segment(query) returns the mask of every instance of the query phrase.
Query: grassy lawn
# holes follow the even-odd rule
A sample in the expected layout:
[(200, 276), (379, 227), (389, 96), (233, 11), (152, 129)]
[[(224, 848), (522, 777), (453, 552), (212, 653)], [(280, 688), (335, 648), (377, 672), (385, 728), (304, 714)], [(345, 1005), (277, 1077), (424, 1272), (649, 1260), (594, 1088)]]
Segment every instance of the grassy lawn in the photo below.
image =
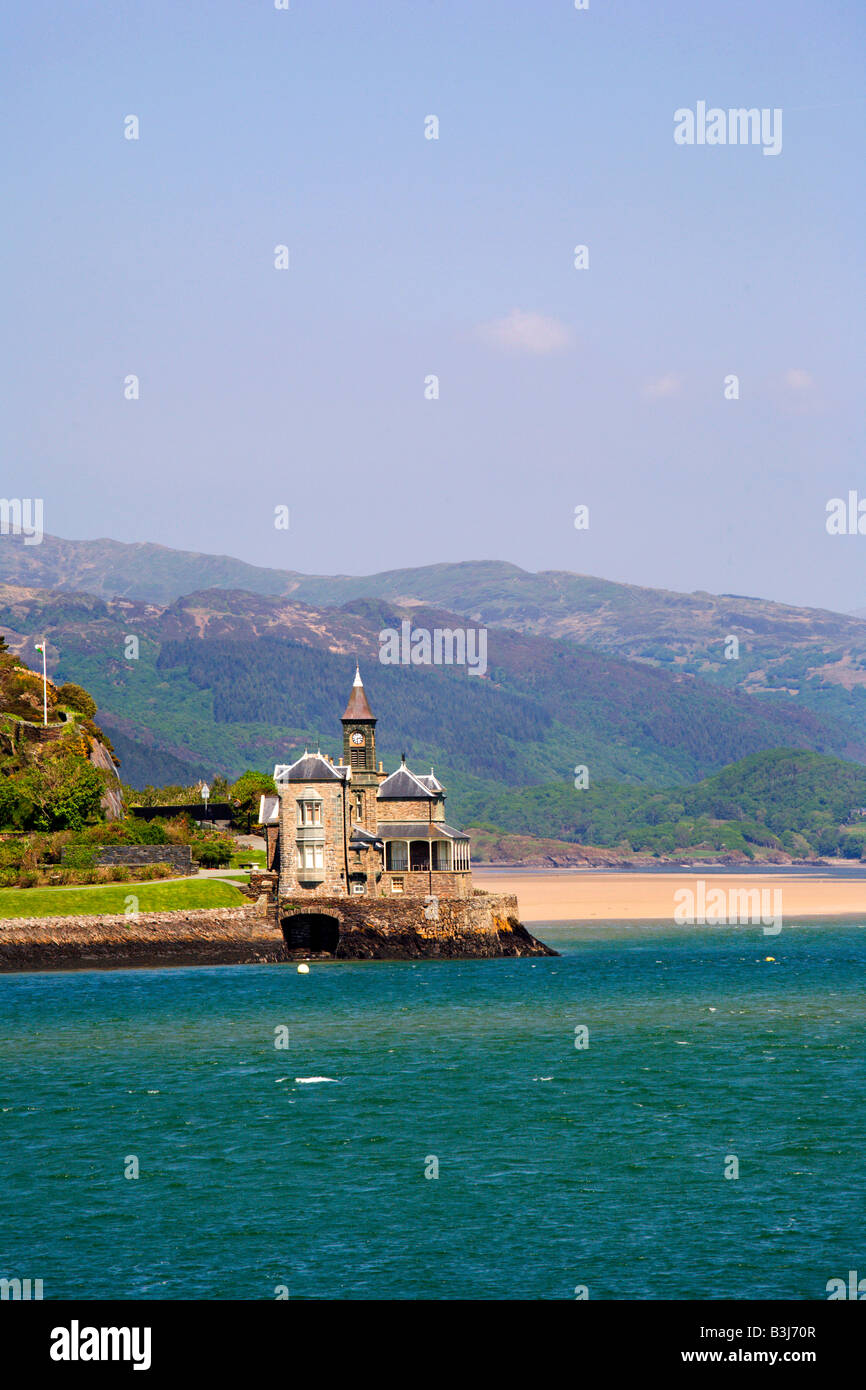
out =
[(143, 912), (181, 909), (241, 906), (248, 901), (232, 884), (218, 879), (187, 879), (166, 882), (148, 881), (73, 887), (55, 887), (22, 889), (0, 888), (0, 919), (7, 918), (101, 914), (124, 914), (128, 896), (134, 894), (138, 901), (138, 909)]
[(230, 867), (235, 868), (240, 867), (242, 864), (253, 863), (264, 869), (265, 865), (265, 851), (258, 849), (246, 849), (232, 854), (230, 863)]

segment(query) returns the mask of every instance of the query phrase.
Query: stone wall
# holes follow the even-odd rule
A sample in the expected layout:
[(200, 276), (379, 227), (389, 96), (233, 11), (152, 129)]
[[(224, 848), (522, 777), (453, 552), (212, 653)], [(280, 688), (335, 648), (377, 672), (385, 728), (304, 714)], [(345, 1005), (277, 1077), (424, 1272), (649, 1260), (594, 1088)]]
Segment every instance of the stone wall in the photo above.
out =
[(281, 898), (277, 910), (289, 957), (310, 955), (305, 931), (297, 930), (303, 945), (294, 946), (292, 919), (316, 916), (336, 920), (338, 930), (335, 950), (325, 952), (339, 959), (381, 959), (490, 957), (558, 954), (530, 935), (519, 921), (517, 897), (476, 892), (469, 898), (456, 899), (432, 895), (425, 898), (392, 899), (378, 898), (318, 898), (313, 901)]
[[(319, 955), (344, 959), (456, 958), (553, 955), (557, 954), (531, 936), (517, 919), (517, 900), (511, 895), (478, 894), (463, 900), (435, 898), (397, 903), (382, 899), (303, 899), (269, 906), (264, 896), (257, 903), (235, 908), (53, 918), (0, 919), (0, 972), (47, 970), (279, 963)], [(293, 941), (292, 918), (299, 919), (294, 930), (302, 946)]]
[(432, 803), (432, 823), (445, 820), (444, 803), (440, 801), (431, 803), (424, 799), (401, 800), (385, 798), (377, 802), (377, 817), (380, 825), (386, 822), (422, 822), (426, 824), (430, 818), (430, 808)]
[[(314, 783), (284, 783), (280, 785), (280, 881), (282, 891), (300, 891), (311, 897), (334, 891), (335, 884), (345, 884), (345, 865), (343, 851), (343, 783), (318, 782)], [(299, 827), (297, 804), (311, 789), (322, 803), (320, 826)], [(322, 845), (323, 868), (306, 873), (298, 864), (298, 841)]]
[[(119, 865), (132, 866), (140, 866), (161, 863), (167, 864), (181, 874), (192, 874), (194, 870), (191, 847), (172, 845), (135, 845), (121, 846), (93, 846), (94, 862), (97, 866)], [(68, 850), (80, 849), (80, 846), (67, 846), (62, 850), (61, 862), (65, 863), (68, 858)]]
[(248, 964), (283, 961), (286, 956), (283, 933), (256, 905), (233, 908), (141, 913), (133, 917), (114, 915), (51, 918), (0, 919), (0, 972), (180, 965)]
[(279, 837), (280, 833), (279, 826), (275, 825), (270, 825), (264, 828), (264, 832), (266, 845), (266, 865), (268, 870), (273, 870), (278, 867), (279, 849)]
[(401, 895), (393, 890), (393, 880), (402, 881), (402, 895), (406, 897), (424, 897), (432, 893), (440, 896), (459, 897), (469, 897), (473, 891), (470, 871), (459, 872), (442, 870), (416, 870), (396, 871), (384, 870), (378, 887), (386, 894), (397, 898)]

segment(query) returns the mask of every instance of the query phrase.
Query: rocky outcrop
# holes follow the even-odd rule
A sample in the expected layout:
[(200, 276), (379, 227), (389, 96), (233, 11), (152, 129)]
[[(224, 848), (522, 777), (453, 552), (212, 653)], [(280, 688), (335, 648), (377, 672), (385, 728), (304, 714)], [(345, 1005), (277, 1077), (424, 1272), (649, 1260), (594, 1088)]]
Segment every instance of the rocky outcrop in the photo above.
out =
[(104, 815), (108, 821), (121, 819), (124, 815), (122, 793), (114, 760), (104, 744), (94, 740), (89, 753), (89, 759), (93, 765), (106, 773), (106, 785), (101, 804)]

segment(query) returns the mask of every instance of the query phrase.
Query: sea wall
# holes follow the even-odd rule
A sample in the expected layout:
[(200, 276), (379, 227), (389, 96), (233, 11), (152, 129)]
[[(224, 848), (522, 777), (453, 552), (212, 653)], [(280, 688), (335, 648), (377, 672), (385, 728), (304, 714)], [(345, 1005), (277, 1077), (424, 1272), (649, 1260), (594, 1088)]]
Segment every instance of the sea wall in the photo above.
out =
[(350, 898), (280, 899), (277, 911), (289, 958), (320, 954), (342, 959), (387, 959), (533, 956), (558, 954), (530, 935), (519, 921), (517, 900), (514, 895), (477, 892), (467, 899), (432, 896), (425, 898)]
[(0, 919), (0, 971), (117, 968), (139, 966), (245, 964), (285, 960), (284, 938), (278, 926), (252, 906), (246, 907), (143, 913), (135, 917), (116, 915), (13, 919)]
[(476, 894), (472, 899), (412, 900), (400, 903), (384, 900), (317, 899), (305, 903), (266, 903), (264, 899), (244, 907), (115, 915), (44, 918), (0, 919), (0, 972), (47, 970), (271, 963), (305, 958), (384, 959), (498, 957), (557, 954), (531, 936), (517, 919), (517, 899), (511, 895)]

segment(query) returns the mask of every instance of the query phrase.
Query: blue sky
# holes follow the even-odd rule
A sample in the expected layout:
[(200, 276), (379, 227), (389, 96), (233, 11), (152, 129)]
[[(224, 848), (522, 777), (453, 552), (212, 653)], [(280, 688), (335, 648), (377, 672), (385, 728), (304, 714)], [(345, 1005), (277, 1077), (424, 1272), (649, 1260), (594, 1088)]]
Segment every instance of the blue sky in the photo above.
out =
[[(866, 606), (866, 536), (828, 536), (826, 501), (866, 487), (863, 441), (864, 11), (858, 3), (604, 3), (411, 3), (226, 3), (30, 3), (5, 18), (3, 257), (9, 332), (2, 370), (4, 495), (45, 498), (45, 529), (61, 536), (149, 540), (309, 572), (360, 572), (447, 560), (495, 558), (681, 590), (731, 591), (844, 609)], [(698, 103), (783, 109), (783, 149), (776, 158), (753, 146), (677, 147), (672, 113)], [(140, 376), (140, 400), (124, 400), (124, 377)], [(589, 270), (573, 268), (574, 245), (589, 246)], [(575, 505), (590, 506), (589, 530), (574, 529)], [(274, 269), (275, 245), (289, 246), (290, 270)], [(726, 374), (738, 374), (740, 399), (724, 400)], [(140, 140), (124, 139), (126, 115), (139, 116)], [(290, 507), (290, 529), (274, 528), (274, 507)], [(424, 399), (427, 375), (439, 376), (439, 400)], [(429, 114), (439, 117), (439, 140), (423, 138)]]

